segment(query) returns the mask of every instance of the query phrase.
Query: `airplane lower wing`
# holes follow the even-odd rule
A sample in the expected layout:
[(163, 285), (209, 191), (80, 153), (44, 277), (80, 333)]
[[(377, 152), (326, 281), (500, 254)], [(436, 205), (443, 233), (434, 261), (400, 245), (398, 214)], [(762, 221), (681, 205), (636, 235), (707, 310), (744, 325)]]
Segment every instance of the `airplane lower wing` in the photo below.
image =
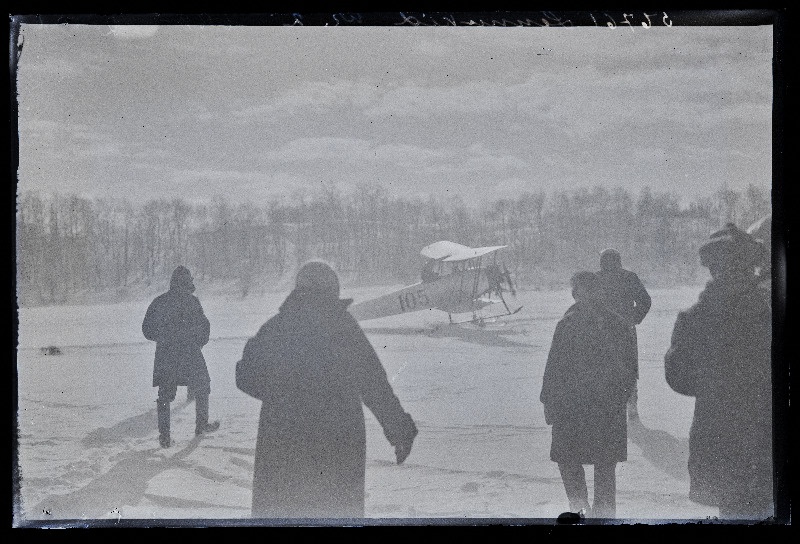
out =
[(372, 299), (352, 304), (349, 308), (349, 312), (359, 321), (374, 319), (409, 312), (435, 308), (428, 294), (424, 284), (420, 282)]
[(477, 282), (479, 293), (489, 288), (485, 276), (478, 268), (456, 275), (445, 276), (432, 282), (420, 282), (369, 300), (359, 302), (350, 306), (349, 311), (359, 321), (424, 310), (437, 309), (450, 313), (456, 313), (474, 311), (486, 305), (484, 301), (474, 299), (475, 286)]

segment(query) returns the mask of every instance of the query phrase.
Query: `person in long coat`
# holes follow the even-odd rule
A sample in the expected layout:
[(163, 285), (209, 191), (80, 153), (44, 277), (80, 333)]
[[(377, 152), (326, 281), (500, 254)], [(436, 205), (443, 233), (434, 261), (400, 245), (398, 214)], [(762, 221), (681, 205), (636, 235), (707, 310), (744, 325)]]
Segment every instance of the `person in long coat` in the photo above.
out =
[(357, 322), (346, 310), (352, 299), (339, 299), (340, 286), (336, 272), (324, 262), (312, 261), (302, 266), (297, 275), (295, 288), (281, 305), (277, 314), (268, 320), (246, 344), (241, 358), (236, 367), (236, 384), (243, 392), (262, 401), (255, 454), (252, 500), (252, 516), (258, 518), (364, 518), (365, 497), (366, 438), (364, 406), (371, 410), (382, 427), (385, 437), (395, 450), (397, 464), (402, 463), (409, 455), (417, 430), (414, 420), (403, 408), (374, 349)]
[[(626, 333), (626, 325), (598, 301), (599, 281), (593, 272), (583, 271), (575, 274), (571, 280), (574, 303), (557, 324), (544, 371), (540, 400), (543, 404), (546, 423), (552, 426), (550, 459), (558, 464), (571, 512), (583, 512), (587, 517), (612, 518), (616, 517), (616, 464), (627, 459), (627, 435), (626, 404), (635, 382), (635, 372), (624, 356), (621, 340)], [(586, 477), (583, 465), (594, 465), (594, 501), (589, 506)]]
[(197, 297), (193, 294), (195, 287), (191, 273), (185, 266), (177, 266), (172, 273), (169, 290), (155, 298), (148, 307), (142, 323), (142, 331), (146, 339), (156, 342), (152, 385), (158, 388), (157, 409), (159, 440), (162, 447), (169, 447), (172, 443), (170, 429), (170, 403), (176, 399), (177, 386), (186, 386), (195, 398), (196, 406), (195, 431), (196, 436), (219, 428), (219, 422), (208, 423), (209, 413), (210, 377), (202, 350), (210, 338), (210, 324)]
[(700, 248), (701, 263), (710, 269), (711, 278), (693, 306), (679, 314), (673, 329), (670, 347), (665, 357), (665, 379), (673, 391), (695, 398), (694, 417), (691, 425), (688, 467), (690, 479), (690, 499), (700, 504), (719, 507), (720, 517), (728, 519), (765, 519), (773, 515), (772, 484), (772, 412), (771, 361), (772, 315), (769, 291), (758, 285), (757, 267), (762, 266), (765, 253), (763, 246), (733, 224), (728, 224)]
[(638, 341), (636, 328), (644, 319), (650, 310), (652, 302), (650, 295), (638, 275), (634, 272), (623, 268), (621, 255), (619, 251), (613, 248), (603, 249), (600, 255), (600, 269), (597, 273), (600, 286), (600, 298), (607, 308), (617, 314), (627, 325), (627, 335), (622, 339), (629, 362), (635, 370), (637, 382), (634, 382), (634, 387), (627, 406), (629, 420), (633, 423), (639, 423), (638, 400), (638, 388), (637, 384), (639, 375), (638, 354)]

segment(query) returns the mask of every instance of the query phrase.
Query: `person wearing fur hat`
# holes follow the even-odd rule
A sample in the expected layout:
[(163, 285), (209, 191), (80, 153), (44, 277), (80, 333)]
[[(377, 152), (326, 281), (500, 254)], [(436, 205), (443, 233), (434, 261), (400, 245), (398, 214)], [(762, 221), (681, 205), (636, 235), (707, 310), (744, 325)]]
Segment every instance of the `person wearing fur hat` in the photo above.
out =
[(762, 266), (766, 254), (764, 246), (730, 222), (722, 229), (712, 234), (709, 241), (699, 249), (701, 264), (709, 269), (711, 277), (695, 305), (679, 314), (673, 329), (670, 348), (665, 356), (665, 375), (668, 385), (677, 393), (696, 398), (690, 432), (688, 468), (690, 479), (690, 499), (700, 504), (718, 507), (720, 519), (765, 519), (773, 515), (771, 365), (772, 314), (770, 293), (758, 285), (757, 267)]
[(277, 314), (270, 318), (245, 345), (241, 359), (236, 365), (236, 385), (243, 392), (262, 401), (257, 435), (252, 496), (252, 518), (363, 518), (365, 505), (366, 431), (364, 405), (374, 414), (394, 452), (398, 464), (403, 463), (410, 453), (417, 430), (412, 418), (403, 408), (374, 349), (356, 320), (346, 310), (352, 299), (341, 299), (338, 275), (327, 263), (313, 260), (303, 265), (297, 274), (295, 287), (282, 304)]
[[(621, 341), (626, 354), (627, 363), (632, 367), (638, 381), (639, 372), (638, 355), (638, 343), (636, 327), (644, 320), (651, 307), (651, 297), (637, 274), (622, 267), (622, 259), (619, 251), (611, 247), (600, 252), (600, 269), (597, 273), (600, 287), (599, 297), (609, 310), (617, 314), (627, 325), (627, 333)], [(627, 403), (627, 411), (628, 419), (631, 423), (640, 424), (638, 408), (638, 387), (635, 383)]]
[(209, 423), (210, 377), (201, 348), (209, 341), (210, 324), (197, 297), (193, 293), (195, 289), (191, 272), (185, 266), (177, 266), (172, 273), (169, 290), (152, 301), (147, 310), (142, 325), (142, 331), (146, 339), (156, 342), (153, 376), (153, 386), (158, 387), (157, 406), (157, 416), (160, 445), (165, 448), (172, 444), (170, 428), (170, 403), (176, 399), (177, 386), (187, 386), (195, 398), (196, 406), (195, 432), (198, 436), (218, 429), (219, 421)]

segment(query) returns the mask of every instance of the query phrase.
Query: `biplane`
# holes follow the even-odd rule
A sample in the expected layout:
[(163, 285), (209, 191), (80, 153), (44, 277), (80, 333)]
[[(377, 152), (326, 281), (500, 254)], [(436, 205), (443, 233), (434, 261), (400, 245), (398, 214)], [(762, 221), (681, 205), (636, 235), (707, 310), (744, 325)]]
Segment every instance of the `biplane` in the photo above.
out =
[[(375, 298), (359, 302), (350, 306), (349, 311), (357, 320), (362, 321), (406, 313), (435, 309), (447, 312), (450, 323), (470, 322), (481, 325), (488, 320), (514, 314), (521, 311), (522, 305), (513, 309), (506, 300), (504, 293), (516, 294), (516, 289), (507, 268), (497, 259), (497, 252), (507, 246), (491, 246), (474, 248), (447, 241), (439, 241), (422, 248), (420, 253), (426, 260), (421, 272), (421, 281)], [(501, 303), (504, 309), (500, 314), (484, 315), (480, 310)], [(454, 321), (453, 314), (470, 313), (472, 317), (466, 321)]]

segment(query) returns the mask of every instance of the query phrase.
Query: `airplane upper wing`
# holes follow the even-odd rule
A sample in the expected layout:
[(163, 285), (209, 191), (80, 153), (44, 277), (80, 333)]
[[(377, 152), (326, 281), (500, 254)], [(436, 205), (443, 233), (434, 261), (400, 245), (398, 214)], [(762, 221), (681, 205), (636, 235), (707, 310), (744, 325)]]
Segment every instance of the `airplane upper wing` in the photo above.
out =
[(427, 258), (449, 262), (466, 260), (482, 256), (507, 246), (503, 245), (499, 246), (490, 246), (477, 248), (473, 248), (448, 241), (440, 241), (431, 244), (425, 247), (420, 251), (421, 255)]
[(466, 250), (454, 254), (444, 259), (445, 262), (460, 261), (479, 257), (508, 246), (502, 245), (500, 246), (491, 246), (476, 248), (466, 248)]
[(470, 250), (470, 248), (466, 246), (448, 241), (438, 241), (422, 248), (420, 252), (422, 256), (432, 259), (439, 260), (449, 257), (454, 254)]

